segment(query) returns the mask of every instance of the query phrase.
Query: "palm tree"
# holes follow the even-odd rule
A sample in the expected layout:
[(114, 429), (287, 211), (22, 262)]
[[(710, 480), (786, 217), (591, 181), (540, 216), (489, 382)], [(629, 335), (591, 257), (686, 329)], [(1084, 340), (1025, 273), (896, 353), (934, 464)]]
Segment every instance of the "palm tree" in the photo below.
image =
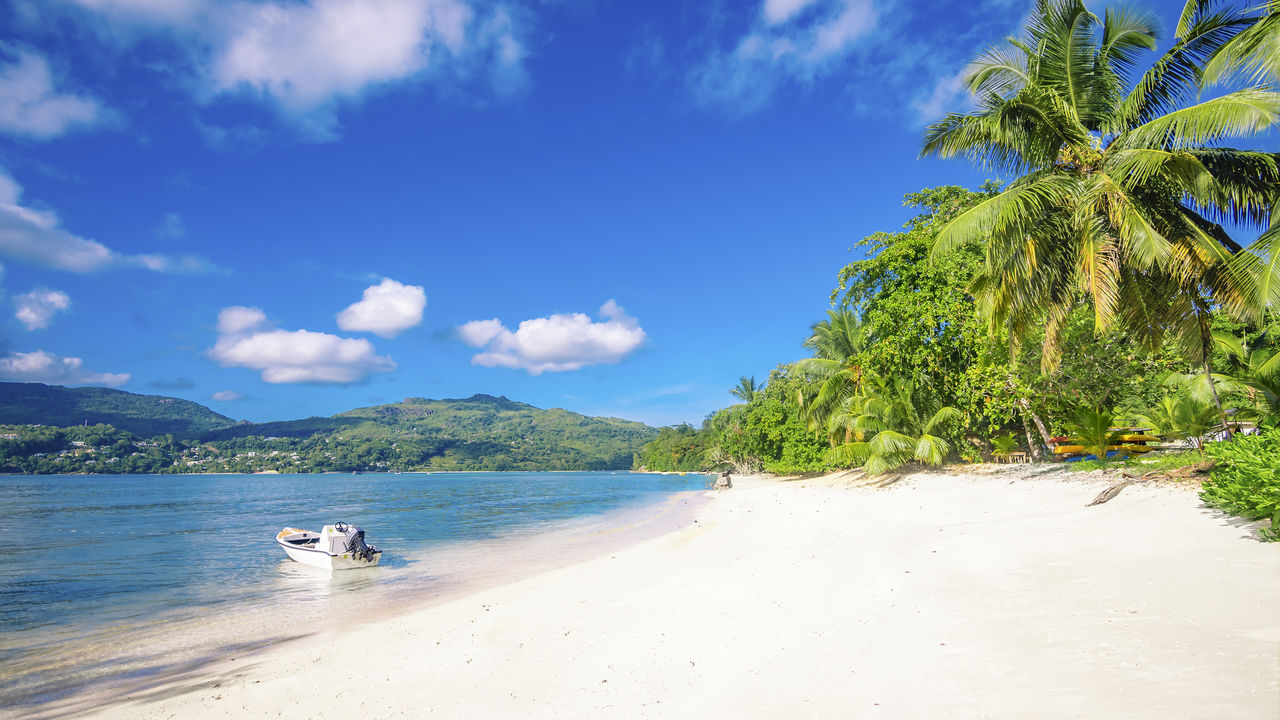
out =
[(730, 390), (730, 394), (750, 404), (758, 393), (764, 390), (765, 384), (763, 383), (757, 384), (754, 377), (741, 376), (739, 380), (739, 384)]
[(836, 463), (850, 465), (861, 463), (867, 474), (878, 475), (911, 461), (940, 465), (950, 450), (950, 443), (935, 433), (948, 422), (960, 419), (963, 415), (953, 407), (940, 405), (932, 393), (918, 395), (913, 382), (895, 377), (891, 382), (872, 380), (872, 392), (857, 401), (854, 412), (841, 416), (839, 421), (847, 425), (854, 439), (832, 448), (828, 453), (828, 459)]
[(1111, 430), (1115, 418), (1114, 414), (1102, 412), (1091, 408), (1078, 408), (1068, 421), (1068, 426), (1072, 442), (1081, 446), (1084, 453), (1093, 455), (1105, 463), (1109, 446), (1120, 445), (1123, 432)]
[(983, 52), (968, 69), (967, 82), (979, 105), (973, 113), (949, 115), (928, 129), (922, 155), (965, 156), (983, 165), (1020, 175), (1005, 190), (952, 220), (938, 234), (932, 250), (935, 256), (974, 238), (988, 238), (986, 264), (970, 288), (994, 324), (1005, 324), (1015, 340), (1045, 328), (1042, 368), (1051, 372), (1059, 362), (1061, 334), (1070, 309), (1083, 298), (1091, 302), (1098, 331), (1119, 322), (1150, 348), (1171, 336), (1209, 377), (1212, 340), (1208, 315), (1218, 307), (1241, 319), (1257, 320), (1263, 304), (1280, 298), (1280, 253), (1265, 255), (1265, 242), (1243, 249), (1217, 222), (1227, 219), (1265, 229), (1280, 198), (1280, 156), (1220, 146), (1224, 140), (1255, 134), (1278, 123), (1280, 94), (1266, 86), (1245, 87), (1205, 100), (1195, 100), (1202, 68), (1218, 49), (1250, 24), (1252, 18), (1233, 10), (1211, 11), (1208, 1), (1189, 2), (1173, 46), (1125, 93), (1123, 78), (1134, 72), (1140, 52), (1156, 49), (1155, 17), (1138, 11), (1108, 9), (1101, 20), (1079, 0), (1039, 0), (1022, 37)]
[(802, 344), (813, 352), (814, 357), (797, 361), (793, 366), (796, 371), (819, 384), (816, 392), (811, 397), (801, 393), (798, 399), (802, 417), (811, 431), (827, 429), (830, 436), (829, 422), (842, 406), (859, 394), (863, 380), (863, 369), (856, 359), (866, 345), (856, 313), (847, 308), (827, 311), (827, 319), (814, 324), (809, 338)]
[[(1204, 79), (1206, 83), (1214, 83), (1235, 72), (1247, 73), (1255, 80), (1267, 79), (1273, 82), (1280, 82), (1280, 0), (1260, 0), (1261, 4), (1248, 12), (1254, 13), (1251, 25), (1234, 36), (1219, 49), (1205, 66)], [(1179, 31), (1203, 1), (1189, 0), (1184, 8), (1183, 17), (1179, 24)]]
[(1151, 426), (1155, 433), (1167, 441), (1179, 440), (1185, 438), (1189, 440), (1197, 450), (1203, 451), (1203, 437), (1216, 423), (1215, 410), (1210, 404), (1196, 400), (1195, 398), (1170, 395), (1162, 399), (1161, 403), (1148, 414), (1140, 416), (1141, 423)]

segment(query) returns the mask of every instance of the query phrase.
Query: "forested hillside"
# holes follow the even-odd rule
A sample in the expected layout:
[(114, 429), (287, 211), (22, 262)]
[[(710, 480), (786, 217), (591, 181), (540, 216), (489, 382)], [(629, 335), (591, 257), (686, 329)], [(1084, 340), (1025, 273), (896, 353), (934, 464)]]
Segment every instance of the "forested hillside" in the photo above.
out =
[(144, 437), (170, 434), (180, 437), (193, 437), (201, 433), (234, 425), (235, 421), (192, 401), (155, 395), (140, 395), (113, 389), (94, 387), (71, 388), (34, 383), (2, 382), (0, 386), (0, 424), (46, 425), (58, 427), (104, 424)]
[[(13, 413), (0, 413), (0, 471), (30, 473), (123, 472), (252, 472), (273, 470), (281, 472), (459, 470), (600, 470), (629, 468), (635, 453), (658, 432), (641, 423), (611, 418), (593, 418), (559, 409), (545, 410), (497, 396), (479, 395), (464, 399), (409, 398), (402, 402), (357, 409), (333, 416), (264, 423), (237, 423), (189, 401), (143, 396), (94, 388), (70, 389), (37, 385), (24, 394), (20, 384), (10, 394), (21, 399)], [(128, 427), (90, 415), (82, 398), (106, 397), (122, 407), (132, 407), (141, 417), (126, 417)], [(210, 421), (195, 432), (166, 416), (147, 418), (144, 411), (152, 407), (163, 410), (178, 407), (198, 419), (200, 410), (221, 422)], [(90, 422), (64, 422), (74, 408)]]

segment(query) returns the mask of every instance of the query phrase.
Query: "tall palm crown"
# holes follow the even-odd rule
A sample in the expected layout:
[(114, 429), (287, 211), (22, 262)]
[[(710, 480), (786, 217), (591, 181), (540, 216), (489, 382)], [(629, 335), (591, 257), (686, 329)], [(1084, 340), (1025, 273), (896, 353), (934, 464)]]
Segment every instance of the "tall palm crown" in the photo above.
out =
[(758, 384), (753, 376), (741, 376), (738, 385), (730, 390), (730, 394), (748, 403), (752, 402), (757, 394), (763, 390), (765, 386), (764, 382)]
[(828, 318), (812, 325), (810, 336), (803, 343), (815, 356), (795, 362), (793, 368), (819, 385), (813, 396), (806, 396), (802, 391), (798, 399), (802, 417), (811, 431), (825, 429), (831, 434), (829, 422), (840, 406), (858, 393), (862, 383), (863, 370), (856, 359), (865, 347), (866, 341), (856, 314), (848, 308), (827, 311)]
[[(1099, 330), (1118, 321), (1148, 345), (1155, 345), (1171, 332), (1195, 361), (1204, 361), (1211, 343), (1206, 315), (1214, 303), (1241, 318), (1254, 318), (1263, 304), (1280, 298), (1278, 254), (1242, 248), (1217, 224), (1226, 219), (1266, 229), (1280, 194), (1280, 164), (1276, 155), (1222, 147), (1224, 140), (1251, 135), (1277, 123), (1280, 95), (1264, 84), (1241, 88), (1207, 100), (1195, 101), (1204, 63), (1254, 19), (1200, 0), (1189, 1), (1175, 44), (1125, 93), (1125, 78), (1136, 73), (1139, 54), (1157, 48), (1155, 17), (1140, 11), (1108, 9), (1100, 19), (1077, 0), (1039, 0), (1022, 37), (986, 51), (969, 67), (966, 80), (978, 103), (974, 112), (950, 115), (928, 128), (922, 155), (965, 156), (983, 166), (1020, 174), (1004, 191), (954, 219), (938, 233), (932, 252), (941, 254), (970, 239), (988, 236), (986, 264), (971, 289), (995, 323), (1006, 323), (1015, 338), (1045, 328), (1045, 369), (1056, 366), (1061, 331), (1071, 307), (1083, 297), (1091, 301)], [(1276, 234), (1274, 227), (1257, 241), (1261, 247)]]

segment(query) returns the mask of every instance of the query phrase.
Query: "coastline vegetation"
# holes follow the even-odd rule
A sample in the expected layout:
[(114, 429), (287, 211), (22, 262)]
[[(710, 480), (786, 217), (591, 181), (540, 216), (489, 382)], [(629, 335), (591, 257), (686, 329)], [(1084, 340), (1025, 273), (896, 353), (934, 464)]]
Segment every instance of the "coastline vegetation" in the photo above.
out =
[(927, 129), (921, 155), (964, 159), (1012, 179), (971, 190), (949, 185), (907, 194), (904, 205), (918, 211), (899, 232), (877, 232), (856, 243), (863, 256), (838, 271), (826, 318), (814, 324), (802, 344), (812, 356), (774, 368), (761, 391), (743, 384), (732, 393), (743, 402), (708, 415), (701, 428), (664, 429), (635, 459), (649, 470), (735, 468), (797, 475), (858, 466), (875, 475), (902, 465), (985, 460), (1022, 450), (1048, 461), (1053, 437), (1072, 436), (1106, 462), (1106, 448), (1123, 442), (1114, 427), (1145, 427), (1169, 441), (1185, 440), (1199, 450), (1208, 435), (1230, 441), (1234, 428), (1259, 429), (1263, 436), (1243, 444), (1209, 443), (1206, 454), (1230, 460), (1206, 488), (1206, 500), (1253, 518), (1275, 514), (1275, 473), (1258, 475), (1266, 489), (1242, 485), (1243, 468), (1280, 459), (1274, 445), (1280, 405), (1280, 153), (1232, 146), (1276, 127), (1280, 119), (1279, 6), (1188, 1), (1174, 24), (1172, 43), (1161, 55), (1156, 15), (1124, 6), (1095, 15), (1080, 0), (1040, 0), (1019, 37), (980, 53), (964, 74), (974, 110), (950, 115)]

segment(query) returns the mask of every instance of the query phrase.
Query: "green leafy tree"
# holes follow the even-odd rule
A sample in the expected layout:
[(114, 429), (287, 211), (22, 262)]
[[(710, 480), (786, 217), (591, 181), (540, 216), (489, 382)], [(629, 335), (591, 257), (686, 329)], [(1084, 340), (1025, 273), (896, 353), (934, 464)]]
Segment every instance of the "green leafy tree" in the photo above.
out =
[(991, 318), (1019, 340), (1044, 325), (1042, 366), (1049, 371), (1059, 363), (1063, 326), (1080, 297), (1089, 299), (1099, 332), (1119, 323), (1150, 350), (1171, 334), (1194, 361), (1210, 376), (1210, 315), (1215, 304), (1240, 318), (1257, 319), (1261, 304), (1280, 296), (1275, 267), (1262, 263), (1264, 246), (1245, 251), (1216, 222), (1224, 217), (1265, 229), (1280, 192), (1280, 172), (1275, 155), (1221, 146), (1222, 141), (1254, 134), (1276, 124), (1280, 94), (1259, 84), (1198, 101), (1193, 97), (1205, 62), (1249, 21), (1237, 11), (1211, 12), (1208, 3), (1190, 3), (1175, 43), (1126, 93), (1123, 80), (1136, 71), (1140, 53), (1156, 49), (1155, 17), (1133, 10), (1109, 10), (1099, 19), (1078, 0), (1039, 0), (1021, 38), (983, 52), (965, 75), (979, 107), (972, 113), (950, 115), (927, 130), (923, 155), (961, 156), (1020, 176), (1000, 193), (955, 218), (937, 233), (935, 254), (987, 237), (985, 266), (973, 285), (974, 294)]

